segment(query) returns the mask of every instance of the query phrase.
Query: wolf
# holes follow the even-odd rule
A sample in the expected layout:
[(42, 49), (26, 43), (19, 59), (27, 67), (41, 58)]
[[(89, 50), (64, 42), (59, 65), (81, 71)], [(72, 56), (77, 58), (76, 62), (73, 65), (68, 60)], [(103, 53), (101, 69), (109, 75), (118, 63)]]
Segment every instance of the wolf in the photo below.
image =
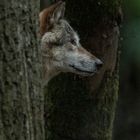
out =
[(103, 62), (92, 54), (84, 49), (80, 43), (80, 40), (78, 35), (75, 30), (71, 27), (67, 20), (64, 18), (65, 8), (65, 2), (60, 1), (56, 3), (47, 8), (40, 12), (39, 16), (40, 26), (41, 43), (41, 47), (43, 66), (43, 76), (46, 83), (55, 76), (59, 74), (61, 72), (69, 72), (81, 75), (82, 76), (91, 76), (95, 74), (102, 66)]

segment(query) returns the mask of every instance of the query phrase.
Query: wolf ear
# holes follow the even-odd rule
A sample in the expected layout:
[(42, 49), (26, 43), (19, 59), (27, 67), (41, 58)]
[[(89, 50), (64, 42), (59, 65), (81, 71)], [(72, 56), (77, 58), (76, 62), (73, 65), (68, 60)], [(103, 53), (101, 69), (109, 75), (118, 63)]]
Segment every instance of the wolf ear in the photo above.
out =
[(53, 25), (53, 24), (57, 22), (64, 17), (65, 7), (65, 2), (60, 1), (56, 3), (47, 8), (40, 12), (39, 16), (40, 26), (40, 35), (43, 36), (45, 32), (47, 32)]
[(57, 23), (60, 19), (64, 18), (65, 8), (65, 2), (62, 2), (59, 4), (58, 5), (54, 11), (53, 11), (50, 21), (52, 24), (55, 23)]

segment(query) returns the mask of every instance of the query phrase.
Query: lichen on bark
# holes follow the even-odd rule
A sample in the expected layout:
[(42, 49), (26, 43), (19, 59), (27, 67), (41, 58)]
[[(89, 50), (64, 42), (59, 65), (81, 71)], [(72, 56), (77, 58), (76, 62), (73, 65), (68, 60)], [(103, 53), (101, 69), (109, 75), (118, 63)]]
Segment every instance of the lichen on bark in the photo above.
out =
[(31, 1), (25, 0), (9, 0), (7, 1), (0, 1), (0, 62), (0, 140), (44, 140), (44, 124), (43, 111), (44, 113), (43, 106), (43, 98), (41, 83), (41, 58), (39, 46), (38, 35), (37, 37), (38, 31), (38, 24), (39, 2), (32, 0)]

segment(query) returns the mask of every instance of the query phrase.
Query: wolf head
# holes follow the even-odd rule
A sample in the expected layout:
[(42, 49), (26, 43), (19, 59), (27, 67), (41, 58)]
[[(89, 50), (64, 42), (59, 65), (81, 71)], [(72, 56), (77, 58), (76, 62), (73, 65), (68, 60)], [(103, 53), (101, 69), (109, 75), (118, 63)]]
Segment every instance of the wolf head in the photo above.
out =
[(65, 7), (65, 3), (63, 2), (59, 2), (42, 11), (39, 16), (40, 16), (40, 33), (42, 37), (41, 38), (41, 45), (43, 58), (43, 62), (44, 68), (46, 73), (49, 73), (52, 77), (60, 72), (70, 72), (78, 74), (84, 76), (89, 76), (95, 74), (97, 71), (102, 65), (102, 64), (101, 60), (97, 58), (93, 55), (87, 51), (81, 46), (78, 34), (77, 34), (67, 21), (64, 18)]

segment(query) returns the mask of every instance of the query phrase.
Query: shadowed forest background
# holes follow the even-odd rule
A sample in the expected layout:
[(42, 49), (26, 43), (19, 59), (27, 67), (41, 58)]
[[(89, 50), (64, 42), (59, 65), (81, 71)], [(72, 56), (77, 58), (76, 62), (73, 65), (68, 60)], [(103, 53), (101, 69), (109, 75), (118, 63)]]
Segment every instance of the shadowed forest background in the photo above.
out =
[(122, 23), (121, 30), (121, 36), (120, 40), (121, 50), (120, 73), (120, 90), (117, 111), (116, 110), (116, 115), (114, 134), (114, 140), (139, 140), (140, 138), (140, 1), (138, 0), (133, 0), (135, 1), (129, 0), (124, 0), (123, 4), (124, 18), (123, 25)]

